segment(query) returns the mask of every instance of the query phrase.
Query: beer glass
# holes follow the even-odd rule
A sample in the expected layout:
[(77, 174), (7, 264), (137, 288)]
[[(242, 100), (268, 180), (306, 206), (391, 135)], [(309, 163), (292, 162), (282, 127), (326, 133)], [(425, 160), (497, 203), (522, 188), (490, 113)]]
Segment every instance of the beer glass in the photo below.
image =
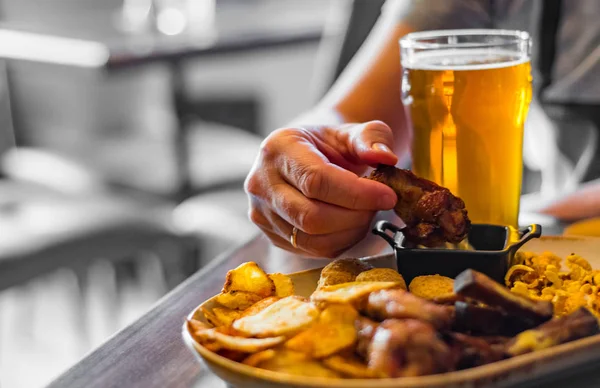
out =
[(445, 30), (411, 33), (400, 39), (401, 61), (403, 70), (402, 97), (412, 129), (411, 150), (413, 172), (446, 187), (464, 200), (471, 220), (476, 223), (486, 223), (517, 227), (522, 178), (522, 152), (524, 124), (531, 99), (530, 38), (526, 32), (501, 30)]

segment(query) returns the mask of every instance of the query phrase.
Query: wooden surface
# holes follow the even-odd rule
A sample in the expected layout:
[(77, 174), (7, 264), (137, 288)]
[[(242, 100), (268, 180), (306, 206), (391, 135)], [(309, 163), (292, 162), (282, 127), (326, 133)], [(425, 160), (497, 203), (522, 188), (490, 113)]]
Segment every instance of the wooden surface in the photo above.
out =
[[(184, 344), (180, 332), (184, 317), (202, 302), (220, 291), (226, 272), (245, 261), (254, 260), (269, 272), (292, 272), (323, 266), (327, 261), (301, 258), (272, 249), (264, 237), (259, 236), (243, 246), (219, 257), (163, 298), (152, 310), (130, 326), (119, 333), (56, 380), (50, 387), (57, 388), (85, 387), (90, 388), (129, 387), (133, 388), (174, 387), (200, 387), (223, 388), (225, 384), (201, 366)], [(547, 388), (560, 388), (566, 386), (579, 388), (600, 386), (600, 371), (596, 366), (586, 365), (559, 376), (518, 386), (519, 388), (543, 386)], [(366, 256), (370, 254), (388, 252), (381, 243), (382, 239), (369, 236), (350, 252), (349, 256)]]

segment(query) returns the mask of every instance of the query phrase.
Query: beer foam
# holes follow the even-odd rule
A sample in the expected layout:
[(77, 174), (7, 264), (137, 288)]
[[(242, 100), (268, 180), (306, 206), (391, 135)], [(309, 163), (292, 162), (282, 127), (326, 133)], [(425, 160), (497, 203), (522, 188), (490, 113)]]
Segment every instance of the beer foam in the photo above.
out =
[(502, 50), (466, 49), (449, 49), (445, 50), (426, 51), (412, 54), (410, 60), (402, 58), (402, 66), (407, 69), (422, 70), (481, 70), (502, 68), (514, 66), (525, 63), (530, 61), (529, 56), (514, 51)]

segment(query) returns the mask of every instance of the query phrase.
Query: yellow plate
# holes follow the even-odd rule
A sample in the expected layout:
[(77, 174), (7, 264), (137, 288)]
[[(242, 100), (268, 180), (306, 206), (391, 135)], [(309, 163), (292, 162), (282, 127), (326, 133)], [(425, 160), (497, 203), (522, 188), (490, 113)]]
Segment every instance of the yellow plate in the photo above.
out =
[(563, 235), (574, 235), (587, 236), (600, 237), (600, 218), (591, 218), (591, 219), (579, 221), (572, 224), (565, 228)]
[[(329, 379), (287, 375), (252, 367), (229, 360), (210, 351), (194, 341), (184, 323), (182, 334), (186, 344), (199, 360), (204, 362), (216, 375), (234, 387), (267, 388), (282, 387), (379, 388), (459, 388), (513, 384), (561, 372), (569, 368), (592, 361), (600, 361), (600, 334), (533, 353), (466, 370), (421, 377), (389, 379)], [(600, 268), (600, 238), (572, 236), (550, 236), (532, 240), (522, 249), (539, 253), (550, 251), (564, 257), (571, 253), (576, 253), (586, 258), (594, 268)], [(298, 295), (308, 296), (315, 290), (321, 269), (316, 269), (290, 274)], [(392, 254), (368, 259), (376, 267), (395, 268), (395, 260)], [(214, 297), (203, 303), (187, 317), (206, 321), (199, 307), (213, 308)]]

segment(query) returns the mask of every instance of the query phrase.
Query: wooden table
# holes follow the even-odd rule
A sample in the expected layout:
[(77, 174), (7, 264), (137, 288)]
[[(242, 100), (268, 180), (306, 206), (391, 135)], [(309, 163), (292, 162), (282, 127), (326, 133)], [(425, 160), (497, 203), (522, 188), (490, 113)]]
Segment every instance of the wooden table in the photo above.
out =
[[(263, 236), (257, 236), (248, 243), (217, 258), (162, 299), (144, 316), (109, 340), (53, 382), (50, 388), (73, 388), (78, 387), (95, 388), (126, 387), (131, 388), (200, 387), (223, 388), (227, 385), (199, 364), (184, 344), (180, 332), (185, 316), (203, 301), (219, 292), (227, 271), (246, 261), (255, 261), (269, 272), (281, 272), (286, 273), (320, 267), (326, 264), (327, 260), (306, 259), (273, 248)], [(600, 386), (600, 372), (596, 365), (584, 365), (565, 374), (522, 385), (518, 388), (543, 386), (547, 388), (560, 388), (566, 386), (579, 388)], [(391, 252), (384, 241), (372, 234), (347, 253), (348, 256), (358, 257)], [(379, 218), (388, 218), (389, 214), (382, 213)]]

